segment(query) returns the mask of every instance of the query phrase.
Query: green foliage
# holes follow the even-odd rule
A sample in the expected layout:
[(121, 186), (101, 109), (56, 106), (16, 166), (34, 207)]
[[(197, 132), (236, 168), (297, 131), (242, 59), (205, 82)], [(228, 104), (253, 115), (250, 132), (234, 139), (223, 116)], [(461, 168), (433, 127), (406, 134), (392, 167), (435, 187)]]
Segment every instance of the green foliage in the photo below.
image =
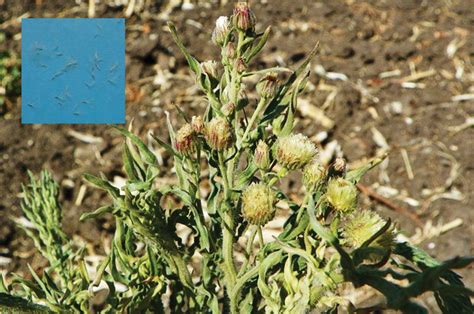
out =
[[(452, 270), (468, 266), (474, 259), (457, 257), (442, 263), (410, 244), (396, 241), (392, 223), (368, 212), (355, 224), (346, 223), (359, 210), (356, 206), (357, 191), (355, 185), (365, 173), (381, 162), (385, 156), (375, 158), (360, 168), (347, 171), (343, 159), (326, 168), (319, 164), (316, 149), (306, 136), (294, 133), (298, 95), (302, 92), (308, 78), (308, 65), (317, 51), (317, 46), (296, 70), (278, 68), (250, 71), (251, 61), (264, 47), (269, 35), (269, 28), (263, 33), (255, 33), (255, 18), (245, 3), (240, 3), (232, 19), (220, 18), (212, 37), (222, 50), (222, 62), (200, 62), (187, 51), (174, 26), (169, 24), (172, 36), (186, 59), (199, 87), (207, 97), (208, 103), (204, 116), (185, 119), (187, 123), (176, 132), (168, 119), (169, 141), (154, 137), (173, 159), (177, 180), (176, 185), (157, 185), (156, 177), (160, 174), (156, 156), (140, 138), (125, 129), (117, 129), (124, 137), (123, 158), (126, 181), (120, 189), (103, 177), (86, 174), (84, 179), (110, 195), (111, 203), (83, 216), (80, 220), (96, 218), (108, 212), (115, 217), (116, 228), (110, 251), (90, 280), (82, 258), (82, 251), (76, 249), (61, 229), (61, 211), (57, 201), (58, 187), (49, 174), (42, 173), (39, 181), (32, 176), (30, 185), (24, 187), (23, 212), (33, 227), (22, 226), (51, 265), (40, 275), (32, 270), (33, 282), (15, 276), (11, 285), (1, 284), (2, 291), (46, 306), (53, 312), (87, 312), (100, 287), (107, 287), (100, 313), (161, 313), (165, 311), (199, 313), (305, 313), (311, 310), (333, 313), (341, 309), (351, 311), (359, 310), (340, 294), (341, 284), (350, 283), (355, 287), (369, 286), (386, 296), (386, 307), (409, 313), (426, 313), (426, 310), (413, 299), (427, 291), (433, 291), (443, 313), (472, 313), (471, 292)], [(291, 171), (313, 171), (302, 202), (296, 204), (281, 191), (279, 181)], [(272, 241), (264, 241), (261, 226), (273, 218), (277, 201), (290, 208), (283, 231)], [(252, 77), (259, 79), (259, 99), (247, 99), (246, 89), (255, 87), (247, 80)], [(178, 236), (178, 226), (185, 226), (192, 233), (186, 241)], [(237, 241), (243, 237), (245, 248), (238, 248)], [(202, 193), (203, 185), (211, 187), (208, 194)]]

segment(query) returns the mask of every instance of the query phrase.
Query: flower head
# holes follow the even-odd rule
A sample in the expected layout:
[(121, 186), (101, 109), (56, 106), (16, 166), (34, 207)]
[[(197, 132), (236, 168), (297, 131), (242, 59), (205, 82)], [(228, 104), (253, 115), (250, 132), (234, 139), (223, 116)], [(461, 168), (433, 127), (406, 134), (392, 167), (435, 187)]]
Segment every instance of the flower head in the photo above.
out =
[(228, 17), (226, 16), (221, 16), (216, 20), (216, 24), (212, 34), (212, 40), (215, 44), (219, 46), (223, 46), (230, 31), (230, 22)]
[(345, 159), (341, 157), (337, 157), (334, 162), (330, 165), (329, 170), (328, 169), (329, 176), (334, 177), (334, 176), (339, 177), (344, 177), (344, 176), (346, 172), (347, 163)]
[(229, 42), (226, 47), (225, 50), (225, 57), (230, 60), (234, 59), (236, 56), (236, 52), (234, 43), (230, 42)]
[(226, 119), (222, 117), (215, 117), (207, 124), (205, 133), (206, 140), (210, 147), (213, 149), (220, 151), (224, 150), (230, 147), (232, 140), (232, 136), (230, 127)]
[(323, 166), (318, 162), (314, 160), (311, 162), (306, 166), (305, 167), (303, 171), (303, 184), (307, 190), (307, 191), (311, 191), (315, 188), (317, 184), (323, 180), (325, 176), (325, 170)]
[(234, 103), (232, 102), (230, 102), (226, 104), (221, 108), (222, 113), (226, 116), (230, 116), (235, 111), (236, 107)]
[(334, 178), (329, 181), (326, 193), (327, 200), (332, 206), (336, 210), (340, 212), (348, 212), (354, 209), (357, 203), (357, 196), (358, 194), (356, 186), (353, 183), (342, 178)]
[(258, 168), (262, 170), (267, 170), (270, 165), (270, 154), (268, 145), (264, 142), (265, 141), (260, 140), (257, 145), (254, 156), (254, 162), (257, 167)]
[(275, 210), (276, 197), (274, 192), (271, 188), (264, 184), (260, 183), (252, 183), (242, 194), (242, 212), (245, 219), (250, 223), (256, 225), (264, 225), (268, 222), (274, 217), (276, 209)]
[(193, 116), (191, 122), (191, 126), (193, 130), (196, 134), (199, 134), (203, 132), (204, 128), (204, 124), (203, 120), (201, 116)]
[(247, 68), (247, 64), (246, 64), (244, 59), (243, 58), (239, 58), (235, 60), (235, 62), (234, 66), (239, 74), (244, 72)]
[(218, 64), (216, 61), (212, 60), (207, 60), (209, 61), (205, 61), (200, 64), (201, 70), (202, 72), (210, 78), (215, 79), (217, 79), (218, 75)]
[(277, 92), (279, 87), (278, 80), (278, 75), (275, 73), (270, 73), (261, 79), (257, 85), (257, 90), (262, 98), (271, 98), (275, 96)]
[[(382, 229), (387, 222), (376, 213), (368, 210), (364, 210), (355, 213), (350, 216), (344, 227), (343, 233), (348, 245), (355, 248), (359, 248), (369, 239)], [(372, 260), (379, 260), (382, 256), (393, 248), (395, 241), (395, 230), (391, 225), (387, 230), (373, 241), (369, 246), (369, 247), (381, 249), (379, 254), (375, 253), (370, 254), (368, 258)]]
[(234, 25), (238, 30), (246, 32), (247, 30), (253, 31), (256, 23), (256, 18), (254, 14), (250, 8), (247, 2), (238, 2), (234, 8), (232, 20)]
[(281, 137), (277, 140), (274, 147), (275, 151), (275, 156), (278, 162), (283, 166), (290, 170), (299, 169), (303, 168), (307, 164), (316, 156), (317, 150), (315, 146), (309, 139), (309, 138), (302, 134), (290, 134), (290, 135)]
[(194, 131), (191, 125), (191, 124), (188, 123), (184, 125), (177, 131), (176, 136), (175, 149), (184, 154), (188, 155), (194, 152), (195, 150), (195, 138)]

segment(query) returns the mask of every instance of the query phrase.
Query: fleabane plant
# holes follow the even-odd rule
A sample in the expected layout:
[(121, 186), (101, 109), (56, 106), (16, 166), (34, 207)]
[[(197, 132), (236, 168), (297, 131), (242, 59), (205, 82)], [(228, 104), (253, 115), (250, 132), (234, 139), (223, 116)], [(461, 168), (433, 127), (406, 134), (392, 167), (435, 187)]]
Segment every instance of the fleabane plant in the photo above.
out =
[[(59, 205), (43, 199), (42, 186), (52, 186), (48, 176), (32, 183), (25, 191), (24, 212), (40, 233), (35, 243), (52, 264), (62, 260), (69, 266), (47, 271), (32, 282), (15, 279), (11, 285), (2, 284), (3, 292), (26, 297), (32, 302), (40, 303), (55, 311), (79, 311), (89, 307), (101, 282), (107, 289), (107, 296), (100, 311), (104, 313), (122, 312), (135, 313), (154, 312), (227, 313), (305, 313), (311, 310), (326, 312), (369, 310), (356, 308), (344, 294), (343, 288), (351, 284), (356, 288), (371, 287), (386, 297), (384, 304), (374, 304), (378, 308), (392, 308), (408, 313), (423, 313), (428, 311), (415, 301), (415, 297), (432, 290), (443, 313), (471, 313), (470, 291), (452, 270), (467, 266), (473, 259), (457, 257), (442, 263), (407, 242), (399, 242), (395, 226), (371, 210), (358, 207), (356, 184), (365, 173), (382, 161), (383, 157), (376, 157), (360, 168), (347, 170), (345, 161), (339, 158), (326, 168), (318, 161), (318, 149), (307, 136), (296, 132), (295, 118), (298, 96), (303, 90), (309, 76), (308, 65), (317, 51), (317, 44), (298, 68), (293, 70), (285, 68), (254, 69), (252, 62), (265, 46), (270, 34), (270, 27), (262, 33), (256, 28), (256, 17), (246, 2), (238, 2), (231, 17), (218, 17), (211, 41), (221, 50), (221, 59), (200, 62), (187, 51), (173, 24), (169, 25), (172, 36), (187, 61), (199, 87), (207, 100), (207, 109), (199, 116), (187, 117), (184, 112), (182, 125), (173, 125), (168, 118), (169, 139), (154, 137), (174, 161), (177, 185), (157, 185), (155, 180), (160, 174), (157, 158), (151, 149), (129, 130), (117, 129), (125, 138), (123, 158), (127, 181), (123, 187), (117, 188), (105, 178), (87, 174), (85, 180), (109, 193), (113, 202), (81, 217), (86, 220), (109, 212), (115, 217), (116, 229), (110, 251), (86, 286), (82, 283), (90, 278), (79, 262), (82, 255), (75, 252), (63, 233), (57, 230), (60, 220), (55, 213), (47, 223), (33, 215), (47, 206), (59, 213)], [(280, 181), (291, 172), (299, 172), (304, 188), (302, 202), (291, 200), (280, 188)], [(263, 238), (262, 228), (275, 217), (278, 207), (290, 209), (284, 212), (287, 218), (280, 234), (271, 240)], [(178, 236), (178, 226), (192, 230), (187, 242)], [(255, 89), (258, 99), (248, 99), (251, 89)], [(69, 285), (67, 280), (76, 280), (79, 285)], [(69, 267), (77, 260), (76, 269)]]

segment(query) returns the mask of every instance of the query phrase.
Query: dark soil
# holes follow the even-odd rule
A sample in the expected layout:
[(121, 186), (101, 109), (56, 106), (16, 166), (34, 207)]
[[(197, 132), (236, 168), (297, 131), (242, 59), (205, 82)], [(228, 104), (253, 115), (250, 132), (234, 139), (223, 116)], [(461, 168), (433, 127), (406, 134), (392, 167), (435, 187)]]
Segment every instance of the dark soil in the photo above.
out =
[[(474, 100), (453, 101), (452, 96), (474, 93), (474, 2), (465, 0), (327, 1), (286, 0), (282, 1), (253, 1), (259, 29), (272, 25), (273, 35), (266, 49), (252, 66), (256, 68), (278, 65), (295, 67), (319, 40), (320, 52), (311, 65), (322, 65), (327, 72), (343, 73), (348, 77), (347, 81), (325, 79), (314, 70), (310, 78), (312, 85), (302, 97), (316, 107), (322, 107), (332, 90), (338, 91), (324, 113), (336, 123), (333, 128), (327, 129), (318, 121), (306, 116), (300, 116), (301, 130), (311, 137), (321, 131), (328, 131), (330, 137), (321, 144), (337, 139), (349, 163), (356, 164), (363, 158), (374, 156), (379, 148), (373, 136), (374, 128), (383, 134), (389, 146), (388, 181), (380, 182), (381, 170), (375, 170), (362, 182), (377, 192), (376, 182), (397, 190), (399, 194), (391, 198), (392, 202), (408, 211), (419, 215), (423, 223), (443, 224), (458, 218), (463, 220), (462, 226), (423, 242), (422, 246), (431, 254), (441, 260), (458, 255), (473, 255), (474, 251), (474, 156), (474, 128), (453, 129), (474, 115)], [(108, 126), (48, 125), (19, 125), (21, 98), (9, 99), (13, 106), (0, 122), (0, 255), (13, 258), (5, 270), (23, 272), (26, 262), (41, 268), (42, 260), (34, 252), (32, 243), (12, 224), (10, 216), (20, 216), (19, 201), (20, 184), (26, 182), (28, 169), (36, 173), (43, 169), (50, 169), (62, 187), (61, 200), (64, 207), (64, 227), (67, 233), (91, 244), (91, 249), (99, 250), (114, 228), (110, 218), (79, 224), (80, 213), (93, 210), (108, 201), (106, 195), (88, 186), (84, 200), (79, 206), (75, 204), (81, 185), (85, 184), (80, 175), (85, 172), (103, 173), (109, 178), (123, 175), (120, 159), (122, 138)], [(183, 122), (176, 114), (173, 103), (191, 116), (205, 106), (204, 99), (195, 89), (185, 62), (165, 28), (166, 20), (158, 17), (167, 5), (155, 5), (127, 20), (127, 121), (133, 120), (134, 131), (145, 137), (148, 130), (166, 139), (164, 110), (170, 111), (172, 119), (179, 125)], [(169, 17), (177, 26), (191, 52), (201, 60), (218, 58), (218, 49), (209, 43), (214, 21), (220, 15), (229, 15), (232, 5), (197, 5), (191, 10), (174, 9)], [(53, 17), (62, 14), (67, 17), (87, 17), (87, 7), (65, 8), (62, 1), (44, 1), (42, 5), (34, 5), (27, 1), (0, 1), (0, 23), (9, 40), (2, 49), (20, 50), (20, 23), (11, 20), (29, 11), (31, 17)], [(399, 226), (410, 237), (417, 226), (416, 221), (364, 196), (361, 204), (377, 209), (399, 221)], [(434, 69), (432, 74), (413, 81), (419, 88), (405, 88), (401, 80), (411, 74), (414, 68), (419, 73)], [(456, 200), (441, 198), (431, 202), (424, 191), (444, 188), (437, 194), (458, 192), (462, 197)], [(101, 144), (88, 144), (70, 135), (71, 130), (104, 138)], [(99, 5), (96, 17), (122, 17), (122, 9)], [(473, 266), (460, 272), (470, 287), (474, 286)], [(462, 44), (451, 58), (447, 53), (447, 48), (455, 39)], [(409, 178), (403, 156), (406, 151), (414, 176)], [(163, 176), (169, 175), (168, 156), (163, 152)], [(402, 200), (408, 196), (420, 204), (413, 207)], [(400, 74), (385, 78), (381, 73), (398, 70)], [(458, 175), (445, 187), (446, 180), (454, 173)], [(166, 79), (154, 83), (157, 72)], [(289, 185), (297, 195), (299, 185)], [(458, 74), (462, 65), (465, 73)]]

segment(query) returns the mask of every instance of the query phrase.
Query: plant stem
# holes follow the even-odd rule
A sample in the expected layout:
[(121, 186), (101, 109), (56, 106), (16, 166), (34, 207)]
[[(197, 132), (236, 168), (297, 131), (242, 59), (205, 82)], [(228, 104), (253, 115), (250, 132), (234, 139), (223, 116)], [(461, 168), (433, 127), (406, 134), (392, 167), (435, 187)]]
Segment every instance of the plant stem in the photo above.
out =
[[(232, 288), (236, 280), (237, 276), (237, 271), (234, 262), (233, 252), (234, 230), (234, 220), (232, 206), (226, 206), (220, 208), (224, 209), (223, 216), (224, 220), (222, 224), (223, 234), (223, 256), (225, 267), (227, 271), (229, 279), (228, 287)], [(224, 187), (225, 203), (229, 204), (231, 195), (230, 185), (228, 179), (224, 163), (224, 157), (222, 152), (218, 152), (218, 156), (219, 166), (222, 177)]]
[(284, 167), (282, 167), (278, 172), (276, 176), (269, 180), (268, 185), (270, 187), (274, 185), (278, 180), (282, 178), (288, 173), (288, 169), (287, 169)]
[(262, 228), (261, 226), (258, 226), (258, 230), (259, 240), (260, 249), (262, 249), (264, 245), (264, 241), (263, 237)]
[[(239, 278), (247, 269), (248, 264), (250, 263), (252, 246), (256, 235), (257, 233), (257, 226), (251, 226), (253, 227), (247, 241), (246, 248), (246, 259), (240, 269), (238, 274)], [(245, 234), (245, 233), (246, 232), (242, 233)]]
[(259, 115), (261, 111), (262, 111), (266, 104), (266, 98), (261, 98), (254, 113), (253, 114), (247, 126), (243, 136), (238, 144), (238, 148), (240, 149), (242, 145), (245, 141), (252, 127)]
[(296, 219), (296, 223), (299, 223), (301, 219), (301, 217), (305, 210), (306, 205), (309, 199), (308, 192), (305, 196), (303, 201), (299, 209), (298, 208), (298, 213)]

